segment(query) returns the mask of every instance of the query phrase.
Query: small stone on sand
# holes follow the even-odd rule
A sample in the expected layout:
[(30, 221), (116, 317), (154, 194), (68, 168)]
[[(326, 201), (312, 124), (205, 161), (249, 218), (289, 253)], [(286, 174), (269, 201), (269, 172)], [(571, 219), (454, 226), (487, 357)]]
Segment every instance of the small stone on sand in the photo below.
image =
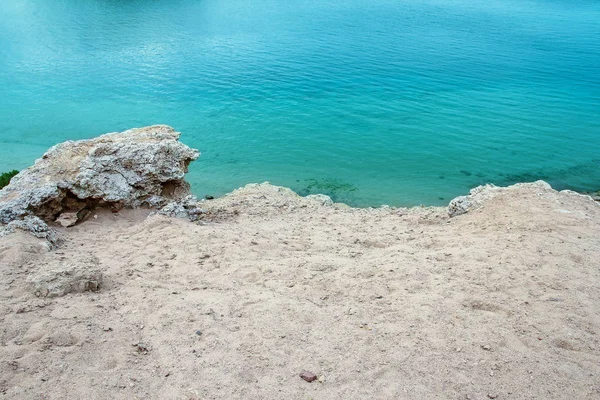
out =
[(308, 371), (302, 371), (299, 375), (302, 379), (308, 382), (312, 382), (316, 380), (317, 380), (318, 377), (314, 374)]

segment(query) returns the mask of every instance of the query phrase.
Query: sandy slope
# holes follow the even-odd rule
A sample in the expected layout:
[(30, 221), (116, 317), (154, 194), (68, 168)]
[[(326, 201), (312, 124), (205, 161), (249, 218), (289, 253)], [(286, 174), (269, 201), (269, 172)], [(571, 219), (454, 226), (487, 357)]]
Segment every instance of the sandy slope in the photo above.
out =
[[(250, 186), (205, 204), (211, 211), (200, 224), (148, 214), (140, 209), (113, 214), (103, 211), (77, 227), (60, 230), (66, 242), (56, 251), (47, 252), (44, 243), (21, 232), (0, 239), (0, 398), (163, 399), (391, 399), (600, 399), (600, 206), (588, 198), (570, 193), (559, 193), (534, 185), (501, 190), (479, 209), (449, 220), (444, 209), (353, 209), (342, 206), (327, 206), (269, 185)], [(106, 278), (101, 292), (69, 295), (57, 298), (36, 298), (26, 282), (27, 275), (56, 262), (85, 264), (91, 255), (98, 258)], [(322, 377), (310, 384), (297, 376), (305, 368)], [(132, 345), (142, 342), (148, 353)]]

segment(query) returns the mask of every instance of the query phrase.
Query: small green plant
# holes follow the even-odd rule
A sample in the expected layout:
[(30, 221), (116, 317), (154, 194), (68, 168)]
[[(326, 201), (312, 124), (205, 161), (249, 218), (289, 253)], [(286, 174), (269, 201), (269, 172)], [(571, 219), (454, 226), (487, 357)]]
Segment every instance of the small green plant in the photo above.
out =
[(1, 189), (9, 184), (12, 177), (13, 177), (19, 173), (20, 172), (16, 170), (12, 170), (12, 171), (0, 174), (0, 189)]

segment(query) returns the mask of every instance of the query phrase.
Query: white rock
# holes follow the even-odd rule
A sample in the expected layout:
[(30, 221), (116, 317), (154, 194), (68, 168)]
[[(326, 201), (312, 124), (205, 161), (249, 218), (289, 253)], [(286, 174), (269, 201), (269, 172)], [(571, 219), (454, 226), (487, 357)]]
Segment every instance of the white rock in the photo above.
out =
[(169, 203), (158, 211), (155, 213), (171, 217), (188, 219), (192, 221), (197, 221), (202, 214), (206, 213), (205, 209), (200, 208), (198, 200), (195, 195), (189, 195), (178, 201), (174, 201)]
[(47, 224), (39, 218), (35, 216), (27, 216), (20, 220), (14, 220), (4, 226), (0, 225), (0, 237), (13, 233), (17, 229), (23, 230), (31, 233), (36, 237), (46, 239), (50, 249), (59, 244), (60, 240), (55, 230), (49, 228)]
[(314, 195), (309, 195), (305, 198), (313, 200), (321, 205), (325, 206), (329, 206), (333, 205), (333, 201), (332, 200), (329, 196), (322, 194), (312, 194)]
[(61, 226), (66, 227), (70, 227), (75, 225), (78, 221), (77, 213), (75, 212), (64, 212), (59, 215), (55, 222), (59, 223)]
[(35, 295), (39, 297), (58, 297), (63, 296), (69, 293), (79, 293), (87, 291), (96, 291), (101, 288), (103, 277), (102, 273), (99, 268), (99, 262), (97, 258), (93, 256), (81, 256), (75, 260), (70, 262), (56, 262), (52, 264), (45, 265), (38, 271), (30, 275), (26, 280), (32, 285)]
[(6, 224), (23, 219), (28, 216), (36, 216), (46, 221), (53, 221), (63, 213), (76, 213), (85, 208), (90, 209), (97, 206), (138, 207), (142, 206), (161, 207), (171, 201), (176, 201), (189, 195), (189, 186), (184, 178), (189, 163), (198, 158), (199, 152), (186, 146), (178, 141), (180, 134), (164, 124), (122, 132), (106, 134), (94, 139), (64, 142), (49, 149), (33, 166), (22, 171), (11, 180), (10, 184), (0, 191), (0, 223)]
[(448, 208), (448, 213), (450, 217), (461, 215), (480, 207), (486, 202), (504, 191), (519, 190), (517, 189), (525, 188), (547, 192), (553, 190), (549, 184), (540, 180), (539, 181), (528, 183), (519, 183), (506, 187), (500, 187), (490, 184), (479, 186), (471, 189), (468, 196), (460, 196), (450, 201)]

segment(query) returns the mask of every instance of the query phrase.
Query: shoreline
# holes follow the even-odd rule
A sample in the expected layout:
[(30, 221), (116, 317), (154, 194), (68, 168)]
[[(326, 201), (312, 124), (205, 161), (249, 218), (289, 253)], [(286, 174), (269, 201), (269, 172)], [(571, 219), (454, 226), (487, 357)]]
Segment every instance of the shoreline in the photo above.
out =
[[(205, 201), (214, 201), (214, 197), (210, 195), (199, 201), (191, 192), (191, 185), (184, 179), (190, 164), (200, 156), (200, 152), (187, 146), (179, 141), (181, 133), (166, 125), (156, 125), (119, 132), (107, 133), (96, 138), (60, 143), (52, 147), (30, 167), (7, 179), (17, 171), (3, 174), (1, 178), (9, 184), (0, 191), (0, 235), (10, 234), (17, 229), (23, 229), (48, 240), (49, 246), (55, 246), (58, 241), (51, 226), (57, 223), (67, 228), (83, 222), (99, 207), (109, 208), (117, 212), (123, 208), (150, 208), (163, 215), (181, 217), (196, 221), (203, 218)], [(544, 190), (552, 190), (549, 184), (542, 180), (530, 183), (518, 183), (504, 188), (489, 184), (472, 188), (469, 193), (452, 199), (445, 208), (451, 217), (463, 214), (480, 207), (482, 203), (500, 191), (532, 185)], [(306, 191), (320, 191), (354, 190), (353, 185), (327, 180), (321, 181), (314, 180)], [(287, 191), (297, 197), (302, 196), (291, 189), (266, 184), (250, 184), (224, 195), (225, 197), (251, 186), (266, 185)], [(305, 198), (315, 198), (324, 204), (334, 203), (332, 198), (324, 194), (308, 194)], [(423, 208), (428, 206), (420, 205), (411, 207), (391, 207), (397, 209)], [(339, 206), (354, 208), (335, 199)], [(374, 208), (390, 208), (388, 204)]]
[[(541, 182), (557, 192), (570, 192), (589, 197), (596, 202), (600, 202), (600, 190), (596, 191), (582, 191), (570, 189), (556, 189), (546, 181), (542, 180), (535, 180), (537, 181), (519, 182), (503, 186), (499, 186), (492, 183), (486, 183), (472, 187), (465, 193), (458, 195), (441, 205), (430, 205), (426, 204), (412, 205), (396, 205), (382, 204), (375, 206), (357, 206), (341, 201), (335, 201), (335, 196), (325, 193), (321, 193), (301, 194), (292, 188), (287, 186), (274, 184), (269, 181), (257, 182), (251, 182), (241, 186), (219, 196), (205, 195), (204, 197), (198, 196), (200, 201), (220, 199), (248, 186), (266, 184), (276, 187), (287, 189), (299, 196), (304, 198), (312, 196), (324, 196), (330, 199), (333, 203), (356, 209), (367, 209), (390, 208), (399, 209), (422, 208), (446, 208), (457, 198), (469, 196), (471, 192), (480, 190), (478, 188), (495, 188), (499, 189), (522, 185), (534, 184)], [(191, 190), (194, 194), (193, 185)]]
[[(325, 196), (331, 199), (334, 203), (357, 209), (366, 209), (387, 207), (396, 208), (428, 208), (432, 207), (439, 208), (446, 208), (455, 198), (468, 196), (471, 191), (480, 187), (508, 188), (515, 185), (528, 184), (538, 182), (543, 182), (549, 185), (555, 190), (559, 192), (565, 191), (572, 192), (591, 197), (595, 201), (600, 202), (600, 190), (587, 191), (583, 191), (571, 189), (555, 189), (544, 180), (536, 180), (538, 181), (518, 182), (508, 185), (502, 186), (498, 186), (492, 183), (486, 183), (471, 187), (467, 193), (461, 194), (449, 200), (448, 202), (441, 205), (430, 205), (426, 204), (412, 205), (396, 205), (382, 204), (375, 206), (358, 206), (347, 203), (343, 201), (335, 201), (333, 196), (325, 192), (319, 193), (301, 194), (291, 187), (273, 184), (269, 181), (263, 181), (262, 184), (267, 184), (288, 189), (301, 197), (318, 196)], [(212, 200), (221, 198), (229, 195), (232, 193), (249, 185), (257, 185), (262, 183), (256, 182), (250, 182), (221, 195), (215, 196), (208, 194), (204, 196), (197, 196), (201, 200)], [(13, 174), (19, 170), (12, 170), (4, 173), (0, 172), (0, 174), (5, 175)], [(193, 186), (191, 186), (191, 192), (195, 193)], [(8, 185), (9, 179), (4, 186)]]

